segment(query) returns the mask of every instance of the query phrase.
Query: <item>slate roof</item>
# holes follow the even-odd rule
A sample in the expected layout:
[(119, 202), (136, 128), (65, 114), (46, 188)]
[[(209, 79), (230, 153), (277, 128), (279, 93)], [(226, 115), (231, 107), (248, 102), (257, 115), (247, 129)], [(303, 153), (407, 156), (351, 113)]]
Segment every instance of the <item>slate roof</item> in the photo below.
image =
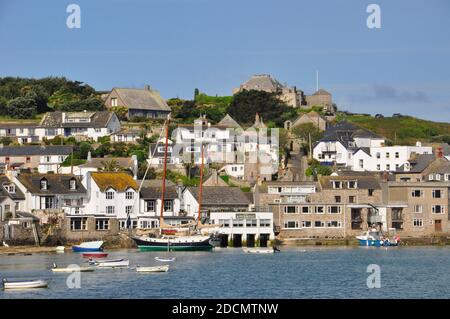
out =
[(37, 122), (0, 122), (0, 128), (35, 128), (39, 126), (39, 123)]
[(396, 172), (399, 173), (420, 173), (428, 167), (436, 158), (437, 157), (433, 154), (417, 154), (415, 158), (409, 160), (410, 166), (411, 166), (409, 170), (405, 172), (405, 168), (403, 164), (398, 168)]
[(248, 80), (241, 85), (241, 88), (248, 90), (263, 90), (267, 91), (274, 92), (283, 87), (278, 81), (267, 74), (262, 74), (258, 75), (254, 75)]
[[(367, 176), (322, 176), (319, 181), (322, 189), (333, 189), (332, 181), (352, 181), (357, 180), (357, 189), (381, 189), (379, 182), (375, 177)], [(344, 182), (343, 189), (348, 189)], [(340, 189), (335, 189), (337, 191)]]
[(126, 173), (122, 172), (93, 172), (91, 175), (93, 179), (102, 192), (111, 187), (115, 190), (121, 192), (125, 191), (129, 188), (132, 188), (137, 191), (139, 187), (136, 181), (132, 176)]
[(443, 158), (441, 163), (440, 163), (434, 167), (433, 167), (428, 171), (429, 175), (430, 173), (439, 174), (449, 174), (450, 172), (450, 162), (444, 158)]
[[(248, 206), (251, 202), (245, 194), (238, 187), (220, 186), (203, 186), (202, 201), (202, 206)], [(189, 187), (187, 188), (198, 202), (199, 199), (199, 187)]]
[(349, 142), (353, 142), (355, 138), (370, 138), (379, 139), (384, 138), (379, 135), (371, 131), (349, 122), (343, 121), (337, 123), (326, 130), (323, 137), (318, 141), (329, 142), (327, 141), (336, 142), (341, 142), (347, 149), (349, 146)]
[[(162, 187), (142, 187), (140, 194), (142, 199), (161, 199), (162, 191)], [(166, 184), (165, 192), (165, 196), (164, 194), (165, 199), (174, 199), (178, 198), (178, 195), (176, 186), (167, 186)]]
[[(41, 121), (40, 126), (43, 127), (51, 128), (68, 127), (66, 128), (75, 127), (88, 127), (101, 128), (106, 127), (111, 118), (116, 115), (114, 113), (109, 111), (87, 112), (66, 112), (57, 111), (53, 112), (47, 112)], [(65, 113), (66, 118), (82, 117), (86, 117), (90, 118), (90, 122), (72, 122), (68, 123), (63, 121), (63, 113)]]
[(8, 197), (14, 200), (23, 200), (26, 198), (25, 197), (22, 191), (16, 186), (15, 187), (15, 193), (10, 193), (5, 189), (3, 185), (8, 184), (14, 184), (4, 175), (0, 175), (0, 198), (3, 197)]
[(64, 145), (50, 145), (46, 146), (36, 145), (24, 145), (22, 146), (6, 146), (0, 147), (0, 156), (23, 156), (44, 155), (42, 156), (49, 155), (70, 155), (72, 151), (72, 146)]
[(150, 89), (141, 89), (119, 88), (114, 88), (114, 89), (122, 101), (128, 109), (142, 109), (146, 110), (171, 111), (171, 108), (167, 104), (158, 91)]
[(223, 126), (233, 128), (241, 128), (241, 126), (228, 114), (226, 114), (224, 118), (216, 125), (221, 126)]
[[(23, 173), (18, 176), (18, 180), (26, 187), (29, 192), (35, 195), (54, 195), (77, 194), (86, 194), (86, 190), (79, 180), (75, 175), (71, 174), (43, 174), (27, 173)], [(40, 181), (44, 178), (48, 181), (48, 185), (47, 190), (41, 190), (40, 185)], [(76, 190), (70, 190), (70, 182), (71, 178), (76, 180)]]

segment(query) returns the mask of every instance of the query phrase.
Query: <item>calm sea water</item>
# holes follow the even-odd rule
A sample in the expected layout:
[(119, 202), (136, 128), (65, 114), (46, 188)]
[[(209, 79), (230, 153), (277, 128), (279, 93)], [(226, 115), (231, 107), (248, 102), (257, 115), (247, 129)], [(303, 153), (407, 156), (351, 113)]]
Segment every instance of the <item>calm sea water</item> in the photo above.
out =
[[(67, 274), (53, 274), (49, 269), (54, 261), (60, 266), (72, 264), (83, 264), (83, 259), (79, 254), (68, 252), (62, 255), (57, 253), (7, 256), (0, 256), (0, 277), (14, 279), (46, 279), (49, 283), (49, 288), (16, 292), (0, 290), (0, 298), (450, 298), (450, 248), (423, 247), (417, 248), (375, 248), (371, 247), (335, 248), (303, 247), (299, 248), (283, 248), (282, 253), (265, 255), (245, 254), (239, 249), (228, 248), (209, 252), (174, 252), (177, 258), (168, 273), (138, 273), (132, 268), (138, 265), (155, 265), (160, 264), (153, 258), (162, 254), (154, 252), (139, 252), (135, 250), (119, 250), (110, 252), (108, 258), (125, 257), (130, 259), (130, 269), (99, 269), (91, 273), (81, 273), (81, 289), (69, 289), (66, 284)], [(381, 268), (381, 288), (368, 289), (365, 282), (370, 274), (366, 272), (368, 264), (378, 264)]]

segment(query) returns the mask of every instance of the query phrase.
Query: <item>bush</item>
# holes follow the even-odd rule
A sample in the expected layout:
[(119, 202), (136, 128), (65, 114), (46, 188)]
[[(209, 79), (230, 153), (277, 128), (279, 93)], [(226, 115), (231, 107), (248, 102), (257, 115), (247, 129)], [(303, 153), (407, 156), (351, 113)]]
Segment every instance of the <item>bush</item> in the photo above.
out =
[(19, 97), (9, 101), (6, 110), (7, 115), (13, 118), (21, 119), (34, 118), (37, 113), (37, 104), (35, 100), (31, 98), (27, 97)]

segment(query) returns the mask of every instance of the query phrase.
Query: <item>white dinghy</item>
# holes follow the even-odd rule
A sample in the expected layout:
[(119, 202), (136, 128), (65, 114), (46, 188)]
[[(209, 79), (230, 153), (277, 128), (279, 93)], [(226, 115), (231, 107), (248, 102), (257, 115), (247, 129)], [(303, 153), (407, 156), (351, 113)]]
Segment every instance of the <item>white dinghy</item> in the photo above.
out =
[(19, 281), (8, 281), (7, 279), (3, 279), (3, 287), (5, 290), (14, 289), (29, 289), (42, 288), (46, 288), (48, 287), (48, 283), (46, 281), (42, 280)]
[(168, 272), (169, 268), (169, 265), (162, 265), (160, 266), (155, 266), (147, 267), (137, 266), (136, 269), (137, 272)]
[(176, 259), (176, 257), (155, 257), (155, 260), (161, 262), (174, 262)]
[(127, 259), (113, 259), (115, 260), (111, 260), (95, 261), (89, 263), (93, 265), (94, 265), (98, 267), (105, 268), (125, 268), (129, 267), (129, 260)]
[(52, 272), (60, 273), (77, 272), (91, 272), (95, 270), (95, 269), (91, 267), (71, 266), (73, 267), (66, 266), (68, 267), (59, 267), (54, 263), (53, 265)]
[(274, 249), (270, 248), (243, 248), (243, 252), (246, 253), (264, 254), (270, 254), (274, 253)]

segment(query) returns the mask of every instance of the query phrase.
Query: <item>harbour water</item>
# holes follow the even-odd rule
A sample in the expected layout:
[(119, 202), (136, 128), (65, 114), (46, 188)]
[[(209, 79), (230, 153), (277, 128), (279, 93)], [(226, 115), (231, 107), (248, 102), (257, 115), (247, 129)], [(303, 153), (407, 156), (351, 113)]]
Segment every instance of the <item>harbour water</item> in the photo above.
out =
[[(61, 267), (71, 264), (85, 265), (80, 254), (69, 252), (63, 254), (47, 253), (28, 255), (0, 256), (0, 277), (15, 279), (46, 279), (49, 283), (49, 288), (23, 291), (0, 291), (0, 298), (450, 298), (450, 247), (398, 247), (388, 248), (354, 247), (298, 247), (294, 248), (283, 248), (281, 253), (273, 254), (244, 254), (241, 249), (220, 249), (213, 252), (174, 252), (177, 258), (167, 273), (138, 273), (132, 268), (138, 265), (160, 265), (153, 257), (165, 255), (157, 252), (139, 252), (135, 250), (112, 250), (108, 258), (124, 257), (130, 259), (130, 269), (99, 269), (90, 273), (81, 273), (81, 288), (69, 289), (66, 283), (69, 274), (54, 274), (49, 270), (54, 261)], [(369, 275), (366, 268), (371, 264), (379, 265), (381, 270), (380, 279), (381, 288), (367, 288), (367, 279)]]

